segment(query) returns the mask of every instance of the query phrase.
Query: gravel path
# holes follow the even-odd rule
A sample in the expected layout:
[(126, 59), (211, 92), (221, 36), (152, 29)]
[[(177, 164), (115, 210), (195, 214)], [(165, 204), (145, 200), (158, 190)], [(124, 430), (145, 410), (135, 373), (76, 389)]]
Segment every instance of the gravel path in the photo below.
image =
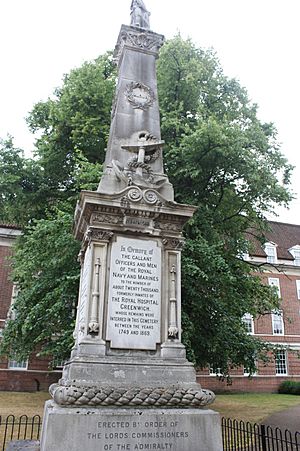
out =
[(292, 433), (299, 432), (299, 442), (300, 440), (300, 405), (295, 407), (287, 409), (277, 413), (273, 414), (266, 419), (261, 423), (268, 425), (274, 428), (278, 427), (283, 430), (287, 429), (291, 431)]

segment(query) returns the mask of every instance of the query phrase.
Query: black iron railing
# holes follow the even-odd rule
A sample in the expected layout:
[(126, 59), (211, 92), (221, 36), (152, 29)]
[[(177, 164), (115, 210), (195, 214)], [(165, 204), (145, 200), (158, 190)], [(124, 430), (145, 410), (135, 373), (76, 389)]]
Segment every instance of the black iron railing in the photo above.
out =
[[(226, 418), (222, 418), (222, 427), (223, 451), (300, 451), (300, 432), (292, 433), (288, 430), (282, 430), (278, 428), (241, 421)], [(17, 417), (10, 415), (6, 418), (0, 417), (0, 450), (5, 451), (7, 445), (10, 441), (17, 440), (38, 440), (40, 436), (42, 421), (41, 417), (38, 415), (31, 417), (24, 415)]]
[(5, 451), (7, 445), (10, 441), (17, 440), (38, 440), (40, 435), (42, 420), (39, 415), (35, 415), (32, 417), (28, 417), (27, 415), (23, 415), (19, 417), (12, 415), (10, 415), (5, 418), (0, 416), (0, 450)]
[(234, 420), (227, 418), (222, 418), (222, 427), (223, 451), (300, 451), (300, 431), (293, 434), (288, 430), (282, 430), (277, 427), (275, 428), (261, 424), (252, 424), (248, 422)]

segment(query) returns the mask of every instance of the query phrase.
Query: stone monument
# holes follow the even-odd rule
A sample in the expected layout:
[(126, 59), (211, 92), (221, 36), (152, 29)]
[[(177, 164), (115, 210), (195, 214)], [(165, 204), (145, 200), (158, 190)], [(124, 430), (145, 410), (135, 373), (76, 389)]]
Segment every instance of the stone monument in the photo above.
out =
[(163, 169), (163, 142), (161, 138), (156, 76), (156, 58), (165, 38), (149, 30), (149, 14), (142, 0), (133, 0), (131, 6), (131, 26), (122, 25), (114, 55), (119, 71), (118, 83), (112, 110), (111, 128), (103, 174), (97, 192), (82, 191), (75, 213), (75, 235), (82, 243), (80, 258), (82, 267), (77, 317), (74, 335), (75, 343), (70, 359), (64, 366), (62, 380), (49, 388), (53, 401), (46, 402), (41, 445), (41, 451), (126, 450), (221, 451), (222, 447), (219, 414), (204, 408), (214, 400), (214, 394), (197, 385), (194, 367), (186, 358), (185, 348), (181, 341), (181, 251), (184, 244), (182, 229), (197, 207), (175, 203), (173, 189)]

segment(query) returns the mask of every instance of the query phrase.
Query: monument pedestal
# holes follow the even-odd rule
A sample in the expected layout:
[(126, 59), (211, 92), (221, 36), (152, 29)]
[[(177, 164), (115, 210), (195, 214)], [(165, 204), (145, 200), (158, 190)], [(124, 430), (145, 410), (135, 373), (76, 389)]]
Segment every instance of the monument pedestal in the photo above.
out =
[(52, 401), (47, 401), (45, 408), (43, 427), (46, 432), (43, 436), (41, 444), (41, 451), (72, 451), (76, 450), (97, 451), (133, 451), (144, 450), (151, 451), (155, 450), (172, 451), (219, 451), (223, 450), (219, 415), (213, 410), (160, 408), (92, 408), (87, 407), (73, 408), (62, 408), (55, 405)]

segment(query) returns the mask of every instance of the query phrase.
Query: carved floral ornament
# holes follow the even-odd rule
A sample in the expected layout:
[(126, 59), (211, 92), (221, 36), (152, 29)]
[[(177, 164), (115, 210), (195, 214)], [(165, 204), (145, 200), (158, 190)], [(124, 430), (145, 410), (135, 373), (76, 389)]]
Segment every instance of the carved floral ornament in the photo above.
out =
[(94, 223), (104, 223), (115, 224), (115, 225), (119, 224), (123, 222), (123, 220), (121, 216), (111, 214), (103, 213), (92, 213), (91, 218), (91, 222)]
[(121, 34), (120, 39), (117, 50), (117, 55), (116, 53), (115, 58), (116, 62), (119, 58), (125, 45), (142, 50), (157, 53), (163, 44), (164, 42), (164, 37), (161, 35), (154, 34), (147, 32), (133, 31), (135, 30), (127, 31), (123, 30)]
[(179, 251), (183, 249), (185, 243), (183, 238), (178, 239), (176, 238), (164, 238), (162, 242), (165, 248), (168, 249), (177, 250)]
[(112, 237), (114, 234), (114, 233), (109, 231), (96, 229), (94, 228), (89, 228), (87, 232), (87, 237), (89, 241), (109, 241)]
[(146, 110), (153, 105), (155, 100), (156, 100), (154, 92), (150, 87), (142, 83), (138, 82), (130, 82), (126, 87), (125, 94), (124, 92), (126, 98), (131, 105), (135, 109), (139, 109)]

